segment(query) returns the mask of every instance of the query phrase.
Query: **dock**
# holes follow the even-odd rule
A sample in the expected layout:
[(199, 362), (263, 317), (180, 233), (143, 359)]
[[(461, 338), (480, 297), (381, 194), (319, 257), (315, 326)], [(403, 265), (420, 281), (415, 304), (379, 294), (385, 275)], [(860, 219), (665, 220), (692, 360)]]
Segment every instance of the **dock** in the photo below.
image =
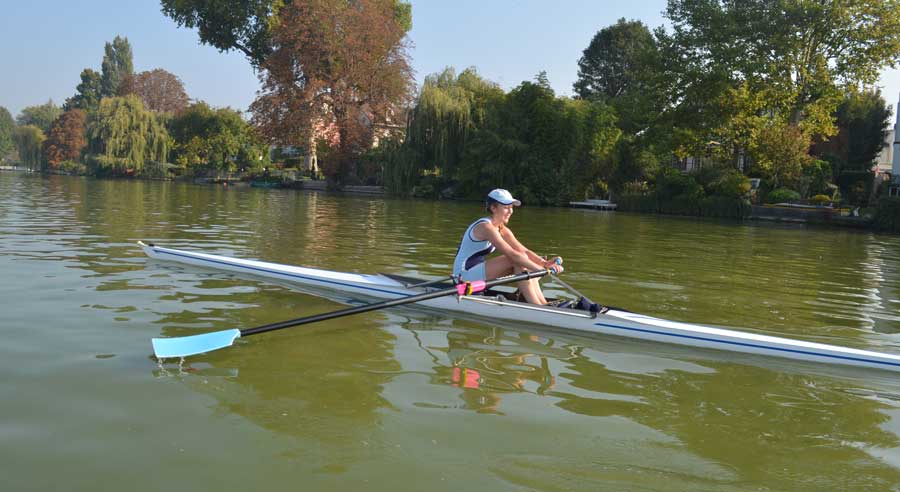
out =
[(570, 207), (577, 208), (586, 208), (598, 210), (607, 210), (609, 211), (616, 210), (617, 204), (613, 203), (609, 200), (593, 199), (588, 199), (590, 200), (569, 203)]

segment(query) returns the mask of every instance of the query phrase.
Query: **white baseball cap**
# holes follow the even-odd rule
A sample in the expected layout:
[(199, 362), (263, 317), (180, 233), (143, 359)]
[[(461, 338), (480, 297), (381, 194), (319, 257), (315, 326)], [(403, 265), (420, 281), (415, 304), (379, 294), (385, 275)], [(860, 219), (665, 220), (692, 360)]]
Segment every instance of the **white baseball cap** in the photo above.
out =
[(509, 191), (505, 189), (498, 189), (500, 188), (492, 190), (488, 195), (488, 198), (492, 199), (504, 205), (508, 205), (512, 204), (515, 206), (520, 206), (521, 202), (513, 197)]

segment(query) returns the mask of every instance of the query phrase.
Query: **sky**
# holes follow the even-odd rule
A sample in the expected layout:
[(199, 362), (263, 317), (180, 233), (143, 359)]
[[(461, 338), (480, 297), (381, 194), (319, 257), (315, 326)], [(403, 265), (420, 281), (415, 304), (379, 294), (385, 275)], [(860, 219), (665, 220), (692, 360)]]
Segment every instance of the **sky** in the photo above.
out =
[[(213, 47), (201, 45), (196, 31), (179, 27), (161, 13), (158, 0), (85, 0), (80, 2), (49, 0), (41, 2), (8, 2), (0, 19), (0, 46), (5, 46), (0, 61), (0, 106), (6, 107), (14, 117), (26, 106), (42, 104), (51, 99), (59, 105), (74, 93), (84, 67), (100, 71), (104, 44), (118, 35), (127, 37), (132, 47), (136, 72), (162, 68), (180, 77), (190, 98), (245, 111), (260, 88), (258, 78), (241, 52), (222, 53)], [(623, 17), (640, 20), (652, 29), (665, 24), (662, 14), (666, 0), (615, 1), (533, 0), (413, 0), (413, 28), (409, 35), (413, 46), (410, 52), (417, 81), (450, 65), (460, 71), (473, 65), (483, 77), (498, 83), (507, 90), (545, 70), (557, 95), (571, 95), (579, 57), (597, 31)], [(895, 106), (900, 90), (900, 69), (885, 70), (879, 83), (888, 102)]]

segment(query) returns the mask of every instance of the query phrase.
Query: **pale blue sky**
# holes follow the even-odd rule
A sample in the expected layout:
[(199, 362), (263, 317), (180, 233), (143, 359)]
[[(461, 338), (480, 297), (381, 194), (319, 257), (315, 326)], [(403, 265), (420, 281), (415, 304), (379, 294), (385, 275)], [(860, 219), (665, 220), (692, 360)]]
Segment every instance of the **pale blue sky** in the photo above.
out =
[[(118, 35), (127, 36), (132, 46), (136, 71), (163, 68), (182, 78), (190, 97), (213, 104), (245, 110), (254, 98), (259, 81), (242, 55), (236, 52), (220, 53), (212, 47), (200, 45), (195, 31), (179, 28), (160, 12), (158, 1), (86, 0), (82, 2), (47, 0), (39, 3), (7, 2), (0, 18), (0, 46), (4, 47), (0, 62), (0, 104), (16, 116), (23, 107), (46, 102), (50, 97), (59, 104), (74, 93), (82, 69), (89, 67), (99, 71), (104, 44)], [(413, 0), (412, 59), (418, 80), (449, 65), (461, 69), (474, 65), (482, 75), (508, 89), (544, 70), (559, 95), (569, 95), (577, 74), (577, 60), (595, 32), (622, 17), (640, 20), (652, 28), (662, 25), (665, 0), (632, 1), (458, 0)], [(885, 71), (880, 84), (889, 102), (896, 103), (900, 87), (900, 70)]]

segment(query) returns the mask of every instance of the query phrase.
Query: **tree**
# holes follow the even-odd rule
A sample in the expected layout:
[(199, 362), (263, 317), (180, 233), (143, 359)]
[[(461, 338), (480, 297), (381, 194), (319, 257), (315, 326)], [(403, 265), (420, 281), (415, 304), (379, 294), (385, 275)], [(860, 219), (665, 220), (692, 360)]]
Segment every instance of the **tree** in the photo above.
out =
[(577, 96), (584, 99), (601, 100), (613, 106), (619, 115), (619, 125), (627, 134), (634, 134), (646, 129), (662, 108), (663, 97), (659, 90), (659, 56), (655, 39), (647, 27), (639, 21), (627, 21), (623, 18), (616, 23), (597, 32), (579, 60), (578, 78), (573, 86)]
[[(238, 50), (245, 54), (254, 67), (259, 67), (274, 49), (272, 31), (280, 24), (280, 14), (285, 5), (290, 5), (291, 0), (161, 0), (162, 12), (182, 27), (197, 28), (201, 42), (213, 46), (222, 51)], [(405, 2), (394, 1), (395, 17), (405, 32), (411, 29), (411, 5)]]
[(101, 74), (89, 68), (85, 68), (80, 75), (81, 82), (76, 88), (76, 94), (69, 98), (65, 103), (63, 108), (67, 111), (76, 108), (88, 111), (95, 109), (99, 104), (102, 94), (102, 78)]
[(8, 110), (4, 107), (0, 106), (0, 161), (2, 161), (15, 147), (13, 136), (15, 128), (15, 122)]
[(88, 120), (87, 133), (89, 157), (88, 161), (101, 173), (125, 174), (140, 173), (146, 163), (152, 161), (161, 163), (166, 162), (170, 145), (170, 138), (162, 121), (156, 114), (145, 109), (140, 99), (135, 95), (123, 97), (103, 98), (96, 112), (91, 114)]
[(503, 97), (503, 92), (498, 85), (481, 78), (473, 68), (465, 70), (457, 77), (453, 68), (448, 68), (438, 74), (433, 74), (426, 77), (410, 116), (407, 133), (408, 146), (415, 149), (421, 164), (430, 169), (440, 169), (445, 175), (452, 176), (462, 159), (470, 132), (483, 124), (485, 115), (485, 105), (488, 100), (495, 100)]
[(31, 125), (38, 127), (44, 133), (48, 132), (51, 124), (63, 112), (60, 107), (55, 105), (51, 99), (45, 104), (37, 106), (30, 106), (23, 109), (17, 119), (18, 124), (22, 126)]
[(184, 168), (207, 168), (230, 171), (238, 167), (250, 167), (255, 168), (267, 162), (268, 147), (256, 133), (253, 127), (243, 119), (240, 112), (229, 108), (212, 109), (206, 103), (200, 102), (187, 107), (181, 114), (172, 119), (169, 125), (170, 133), (174, 142), (173, 161)]
[(63, 161), (74, 161), (79, 159), (82, 151), (86, 145), (85, 132), (86, 114), (83, 110), (75, 108), (65, 112), (52, 124), (47, 138), (42, 145), (44, 160), (51, 168), (56, 169)]
[(104, 48), (105, 52), (102, 62), (101, 89), (101, 93), (103, 97), (111, 97), (117, 95), (122, 81), (128, 76), (133, 74), (133, 63), (132, 50), (129, 42), (127, 38), (116, 36), (112, 43), (106, 43)]
[(799, 177), (804, 168), (812, 163), (813, 159), (809, 154), (810, 140), (798, 126), (787, 123), (774, 122), (761, 130), (757, 136), (750, 150), (757, 167), (771, 182), (774, 188), (792, 184), (793, 180)]
[(607, 100), (645, 89), (645, 72), (656, 48), (655, 40), (647, 27), (641, 21), (627, 21), (622, 17), (618, 22), (597, 32), (578, 62), (578, 78), (574, 84), (574, 90), (579, 97), (586, 99), (600, 98)]
[(772, 1), (768, 0), (747, 0), (739, 2), (716, 0), (669, 0), (665, 15), (672, 22), (673, 34), (669, 36), (657, 31), (664, 44), (674, 48), (666, 56), (674, 73), (681, 73), (675, 82), (685, 86), (705, 85), (705, 80), (728, 80), (734, 83), (746, 83), (751, 92), (760, 94), (767, 103), (766, 111), (799, 128), (808, 135), (830, 135), (834, 133), (832, 115), (842, 96), (839, 87), (874, 83), (882, 67), (894, 67), (900, 51), (900, 0), (859, 0), (810, 2), (799, 0)]
[(318, 0), (287, 4), (278, 11), (278, 23), (270, 32), (274, 48), (262, 65), (260, 95), (251, 106), (254, 122), (266, 138), (282, 143), (307, 144), (310, 130), (318, 123), (333, 124), (338, 130), (341, 141), (323, 164), (325, 172), (340, 180), (354, 180), (355, 160), (371, 147), (374, 127), (389, 123), (408, 99), (412, 86), (412, 80), (405, 40), (404, 12), (408, 13), (409, 5), (395, 0), (361, 0), (351, 3), (341, 0)]
[(33, 124), (18, 126), (13, 135), (14, 142), (22, 162), (27, 167), (32, 170), (40, 170), (41, 166), (41, 152), (42, 144), (46, 137), (41, 129)]
[(870, 171), (873, 166), (878, 155), (884, 147), (884, 140), (890, 124), (891, 108), (882, 96), (879, 89), (860, 92), (854, 91), (846, 95), (836, 112), (836, 117), (839, 133), (836, 139), (841, 145), (838, 152), (843, 159), (848, 170)]
[(134, 94), (141, 98), (146, 109), (158, 112), (166, 112), (176, 114), (182, 111), (188, 105), (189, 99), (185, 91), (182, 81), (175, 75), (165, 70), (157, 68), (151, 71), (142, 72), (132, 76), (125, 77), (120, 88), (120, 95)]
[(222, 51), (238, 50), (244, 53), (254, 66), (258, 67), (272, 50), (270, 31), (270, 26), (276, 25), (278, 13), (285, 1), (276, 0), (161, 0), (162, 12), (176, 22), (179, 26), (198, 29), (201, 42), (215, 47)]

